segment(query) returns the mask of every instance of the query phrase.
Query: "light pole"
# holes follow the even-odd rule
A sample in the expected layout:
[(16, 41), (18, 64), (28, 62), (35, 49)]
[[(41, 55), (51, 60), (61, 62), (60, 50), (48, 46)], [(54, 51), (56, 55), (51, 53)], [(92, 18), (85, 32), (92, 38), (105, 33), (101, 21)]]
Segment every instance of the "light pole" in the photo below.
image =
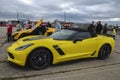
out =
[(64, 20), (66, 23), (66, 12), (64, 10)]
[(19, 14), (17, 9), (17, 14), (16, 15), (18, 21), (19, 18)]

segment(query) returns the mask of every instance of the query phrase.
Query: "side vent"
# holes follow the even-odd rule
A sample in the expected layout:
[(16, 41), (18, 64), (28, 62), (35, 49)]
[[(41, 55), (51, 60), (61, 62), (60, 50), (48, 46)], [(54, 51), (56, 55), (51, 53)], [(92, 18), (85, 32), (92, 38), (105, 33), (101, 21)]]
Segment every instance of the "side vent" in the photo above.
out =
[(56, 51), (61, 55), (65, 55), (61, 48), (57, 45), (55, 45), (53, 46)]
[(90, 55), (92, 56), (97, 52), (95, 51)]

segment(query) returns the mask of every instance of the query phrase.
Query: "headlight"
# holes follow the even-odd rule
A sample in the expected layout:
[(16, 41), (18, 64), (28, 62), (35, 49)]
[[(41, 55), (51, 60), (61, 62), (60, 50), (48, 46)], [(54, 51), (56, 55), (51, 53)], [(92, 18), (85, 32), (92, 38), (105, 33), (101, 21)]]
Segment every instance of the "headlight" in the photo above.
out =
[(29, 44), (27, 44), (19, 47), (14, 50), (23, 50), (27, 48), (28, 48), (28, 47), (33, 45), (33, 43)]

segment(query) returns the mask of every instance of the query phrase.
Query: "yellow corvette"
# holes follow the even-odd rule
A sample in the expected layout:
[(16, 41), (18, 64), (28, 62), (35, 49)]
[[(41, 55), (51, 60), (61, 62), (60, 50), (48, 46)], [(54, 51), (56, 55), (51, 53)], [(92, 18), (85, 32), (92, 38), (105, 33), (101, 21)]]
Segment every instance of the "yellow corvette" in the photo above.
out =
[(55, 29), (51, 27), (49, 27), (45, 30), (47, 31), (44, 31), (44, 34), (39, 32), (43, 32), (43, 28), (40, 27), (47, 27), (43, 25), (42, 26), (43, 20), (41, 18), (35, 26), (37, 27), (26, 30), (23, 30), (16, 32), (12, 34), (13, 40), (15, 40), (15, 41), (19, 39), (20, 38), (30, 35), (44, 35), (46, 36), (50, 35), (55, 32)]
[(8, 50), (8, 56), (7, 60), (11, 62), (25, 67), (26, 63), (30, 66), (35, 69), (43, 69), (47, 67), (51, 64), (54, 64), (60, 62), (77, 59), (86, 58), (94, 58), (98, 57), (100, 59), (104, 59), (108, 58), (111, 53), (114, 49), (114, 39), (111, 37), (109, 37), (101, 35), (96, 35), (95, 33), (91, 33), (87, 31), (79, 29), (74, 28), (72, 29), (65, 29), (55, 33), (49, 36), (31, 36), (25, 37), (20, 39), (14, 43), (9, 47), (8, 46), (7, 52)]

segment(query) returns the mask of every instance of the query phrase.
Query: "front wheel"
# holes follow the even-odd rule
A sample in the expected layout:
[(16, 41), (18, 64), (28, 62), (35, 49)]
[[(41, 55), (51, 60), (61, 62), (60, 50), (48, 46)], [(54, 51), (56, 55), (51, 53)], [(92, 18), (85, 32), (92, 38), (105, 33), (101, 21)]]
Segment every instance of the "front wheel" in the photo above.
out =
[(51, 58), (51, 53), (47, 50), (43, 48), (39, 48), (35, 50), (30, 54), (30, 55), (28, 59), (29, 64), (32, 68), (37, 69), (43, 69), (47, 67), (51, 64), (52, 56)]
[(109, 57), (111, 52), (111, 47), (108, 45), (103, 45), (100, 50), (98, 56), (99, 59), (105, 59)]

